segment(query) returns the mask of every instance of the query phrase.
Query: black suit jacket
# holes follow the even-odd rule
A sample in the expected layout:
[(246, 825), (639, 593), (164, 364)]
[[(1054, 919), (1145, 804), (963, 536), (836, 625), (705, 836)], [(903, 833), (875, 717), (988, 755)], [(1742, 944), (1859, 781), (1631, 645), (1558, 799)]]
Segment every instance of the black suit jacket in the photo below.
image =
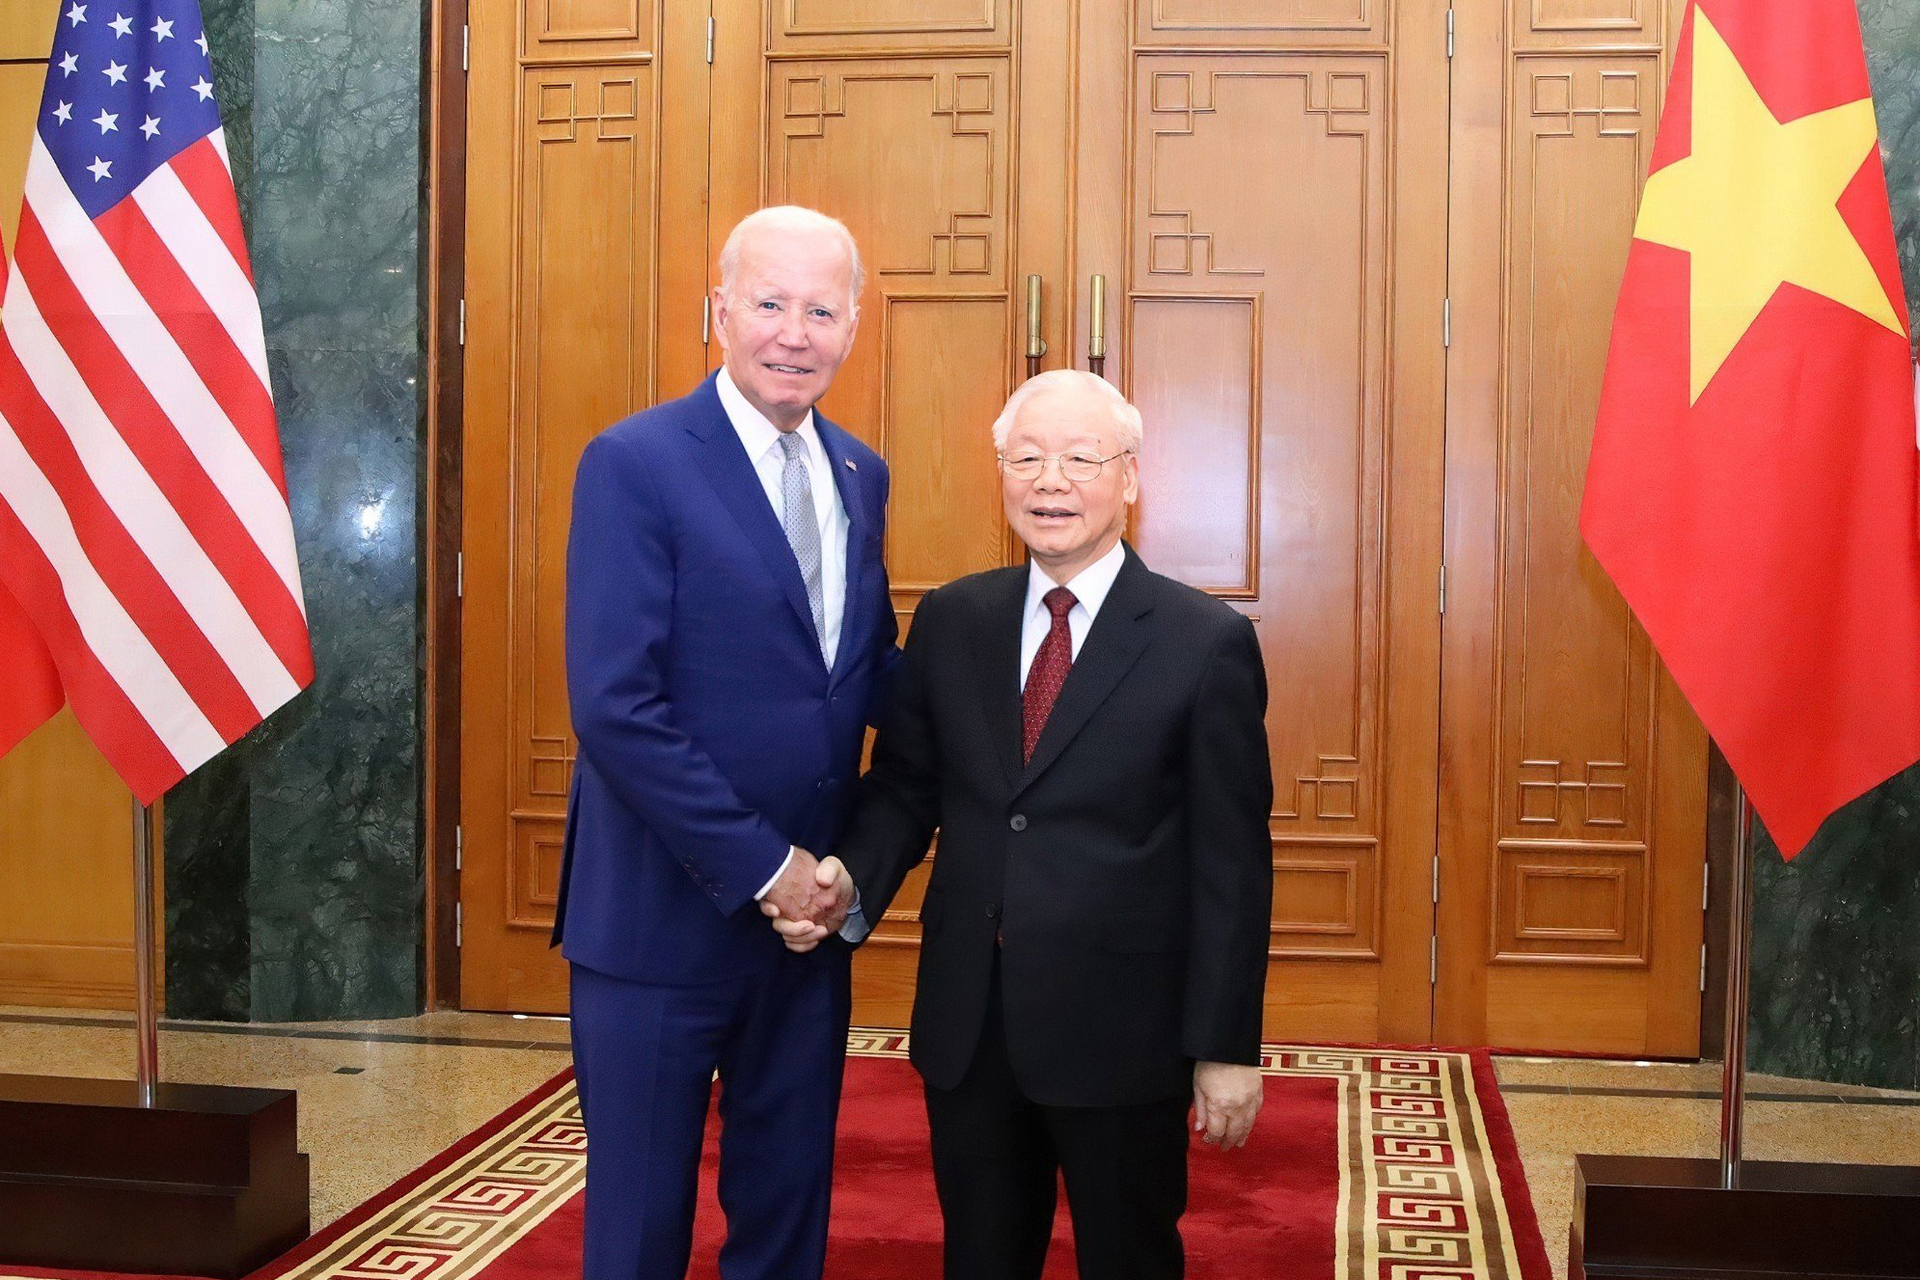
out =
[(1018, 1082), (1031, 1100), (1058, 1106), (1125, 1106), (1184, 1095), (1194, 1060), (1257, 1063), (1272, 899), (1271, 777), (1264, 725), (1267, 683), (1251, 622), (1212, 597), (1149, 571), (1131, 549), (1074, 662), (1029, 764), (1021, 765), (1020, 643), (1028, 567), (973, 574), (926, 595), (914, 618), (891, 707), (883, 718), (852, 825), (838, 852), (854, 875), (868, 920), (877, 920), (939, 830), (939, 847), (922, 910), (923, 944), (912, 1023), (911, 1059), (931, 1086), (955, 1088), (971, 1063), (985, 1013), (997, 934), (1001, 936), (1006, 1039)]

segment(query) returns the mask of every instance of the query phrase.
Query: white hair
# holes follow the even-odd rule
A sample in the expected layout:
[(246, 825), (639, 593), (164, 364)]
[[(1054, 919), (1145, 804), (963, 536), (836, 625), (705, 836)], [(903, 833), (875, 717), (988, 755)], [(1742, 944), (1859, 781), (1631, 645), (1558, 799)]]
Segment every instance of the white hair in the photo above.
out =
[(844, 223), (816, 210), (796, 205), (763, 207), (748, 215), (733, 227), (724, 244), (719, 259), (721, 292), (732, 298), (744, 241), (755, 231), (773, 229), (825, 232), (836, 236), (844, 246), (851, 265), (849, 311), (856, 310), (865, 279), (865, 270), (854, 238)]
[(1119, 447), (1124, 451), (1139, 452), (1143, 434), (1142, 414), (1109, 381), (1089, 372), (1071, 369), (1058, 369), (1041, 373), (1025, 381), (1012, 393), (992, 427), (992, 437), (996, 450), (1004, 450), (1009, 432), (1021, 408), (1029, 401), (1045, 394), (1078, 388), (1094, 392), (1104, 400), (1110, 409)]

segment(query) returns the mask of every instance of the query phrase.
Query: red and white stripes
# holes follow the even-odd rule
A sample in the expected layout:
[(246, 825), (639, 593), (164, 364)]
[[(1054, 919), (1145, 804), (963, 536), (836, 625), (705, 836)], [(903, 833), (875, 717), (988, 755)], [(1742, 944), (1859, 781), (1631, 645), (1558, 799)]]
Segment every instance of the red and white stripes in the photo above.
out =
[(313, 668), (258, 309), (222, 142), (217, 132), (179, 154), (96, 219), (87, 217), (36, 134), (13, 264), (0, 307), (0, 575), (46, 641), (76, 714), (143, 802), (152, 798), (253, 727), (312, 680)]

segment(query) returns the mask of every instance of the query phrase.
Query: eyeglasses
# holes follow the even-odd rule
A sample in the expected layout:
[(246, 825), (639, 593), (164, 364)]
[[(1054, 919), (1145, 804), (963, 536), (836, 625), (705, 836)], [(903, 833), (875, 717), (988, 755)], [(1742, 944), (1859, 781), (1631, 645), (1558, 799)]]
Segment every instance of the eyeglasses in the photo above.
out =
[(1036, 480), (1042, 475), (1049, 461), (1058, 461), (1063, 478), (1075, 483), (1088, 483), (1099, 477), (1105, 464), (1130, 454), (1133, 450), (1124, 450), (1104, 458), (1082, 453), (1047, 455), (1023, 452), (1015, 455), (997, 454), (999, 465), (1006, 474), (1022, 481)]

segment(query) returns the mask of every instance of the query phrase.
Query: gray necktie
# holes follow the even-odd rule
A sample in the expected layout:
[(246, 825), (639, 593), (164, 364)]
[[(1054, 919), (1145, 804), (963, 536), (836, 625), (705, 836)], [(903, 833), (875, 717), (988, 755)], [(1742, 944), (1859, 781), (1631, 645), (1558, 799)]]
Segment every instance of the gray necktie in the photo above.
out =
[(795, 432), (782, 432), (778, 440), (785, 456), (782, 478), (784, 531), (795, 555), (806, 587), (817, 638), (824, 652), (826, 634), (821, 536), (807, 461), (805, 441)]

